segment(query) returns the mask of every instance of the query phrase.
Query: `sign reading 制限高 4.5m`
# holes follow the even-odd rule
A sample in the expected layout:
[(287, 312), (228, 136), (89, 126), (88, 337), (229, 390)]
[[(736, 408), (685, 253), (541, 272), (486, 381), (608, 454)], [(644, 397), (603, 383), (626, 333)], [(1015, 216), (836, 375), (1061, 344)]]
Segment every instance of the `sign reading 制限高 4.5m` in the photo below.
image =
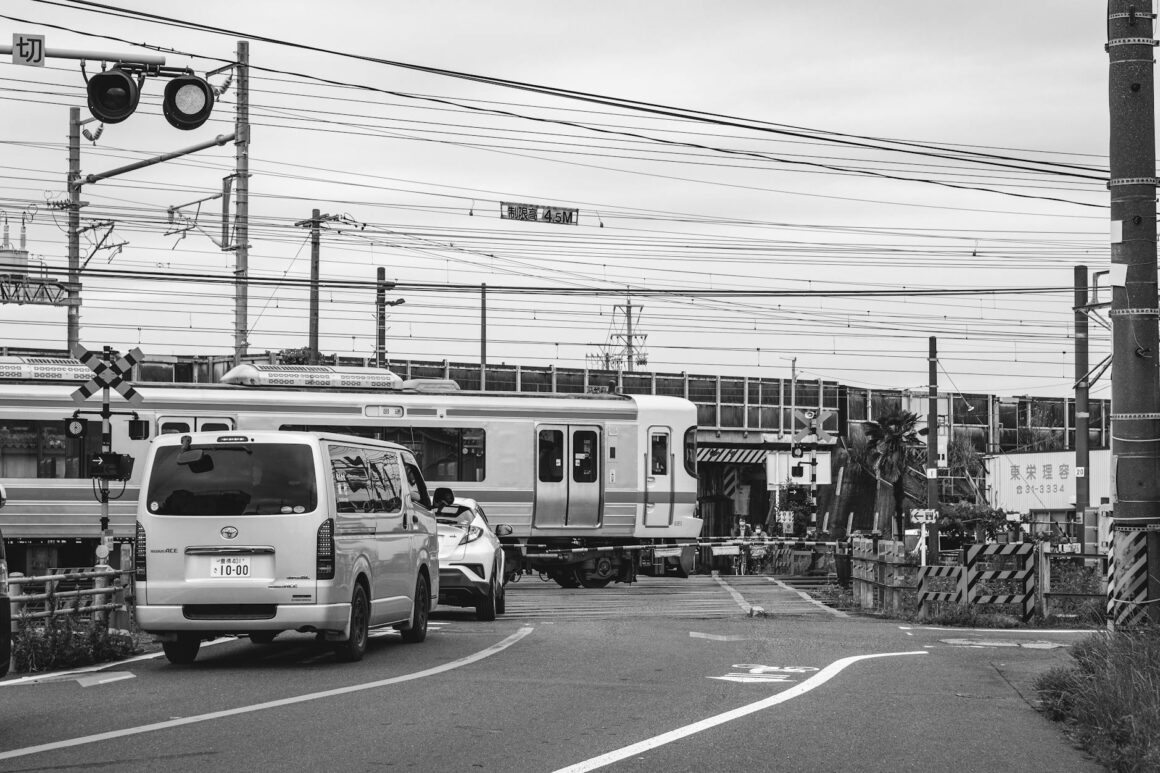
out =
[(500, 202), (500, 213), (501, 219), (541, 222), (559, 224), (578, 225), (579, 209), (536, 204)]

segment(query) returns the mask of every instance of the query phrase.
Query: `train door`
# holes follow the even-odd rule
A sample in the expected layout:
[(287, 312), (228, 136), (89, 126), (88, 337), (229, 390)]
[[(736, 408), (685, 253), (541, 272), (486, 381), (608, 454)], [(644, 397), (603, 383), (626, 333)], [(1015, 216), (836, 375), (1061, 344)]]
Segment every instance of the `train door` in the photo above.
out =
[(671, 447), (671, 433), (668, 427), (651, 427), (645, 456), (644, 519), (644, 526), (667, 526), (672, 523), (674, 500), (674, 459)]
[(538, 527), (595, 527), (601, 524), (601, 486), (602, 440), (600, 427), (572, 425), (540, 425), (537, 431), (537, 456), (534, 525)]

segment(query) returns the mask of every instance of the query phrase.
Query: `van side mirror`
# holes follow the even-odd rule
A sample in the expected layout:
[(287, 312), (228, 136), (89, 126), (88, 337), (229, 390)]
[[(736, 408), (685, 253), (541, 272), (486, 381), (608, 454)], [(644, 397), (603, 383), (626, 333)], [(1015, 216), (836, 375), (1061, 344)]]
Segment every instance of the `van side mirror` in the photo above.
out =
[(454, 500), (454, 494), (452, 489), (447, 487), (440, 487), (435, 489), (433, 496), (433, 506), (436, 507), (453, 504)]
[(494, 529), (496, 536), (501, 537), (510, 536), (513, 532), (513, 527), (507, 524), (497, 524)]

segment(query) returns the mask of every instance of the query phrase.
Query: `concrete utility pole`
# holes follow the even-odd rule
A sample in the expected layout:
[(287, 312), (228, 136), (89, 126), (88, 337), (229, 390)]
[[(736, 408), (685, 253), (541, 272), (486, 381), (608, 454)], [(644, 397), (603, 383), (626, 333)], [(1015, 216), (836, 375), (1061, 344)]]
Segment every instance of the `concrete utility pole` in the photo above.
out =
[(250, 143), (248, 41), (240, 40), (237, 44), (237, 98), (235, 128), (235, 171), (237, 183), (235, 219), (236, 256), (235, 263), (235, 342), (234, 365), (240, 364), (248, 349), (248, 201), (249, 180), (248, 151)]
[(1090, 501), (1089, 404), (1089, 369), (1088, 266), (1082, 265), (1074, 267), (1075, 383), (1075, 475), (1076, 495), (1075, 503), (1076, 515), (1083, 527), (1081, 535), (1084, 552), (1095, 552), (1098, 536), (1092, 541), (1093, 531), (1097, 536), (1099, 532), (1089, 528), (1089, 522), (1093, 516), (1088, 512)]
[(1109, 567), (1108, 611), (1110, 625), (1129, 626), (1160, 619), (1160, 479), (1156, 472), (1160, 464), (1160, 354), (1158, 347), (1156, 160), (1155, 156), (1153, 16), (1149, 2), (1145, 13), (1138, 10), (1139, 0), (1109, 0), (1107, 22), (1109, 70), (1111, 239), (1112, 331), (1112, 384), (1113, 528)]
[(67, 234), (68, 240), (68, 284), (67, 331), (67, 347), (70, 352), (79, 346), (80, 330), (80, 210), (81, 206), (80, 163), (80, 135), (81, 129), (80, 108), (72, 107), (69, 112), (69, 141), (67, 186), (68, 190)]
[[(938, 392), (937, 369), (938, 364), (937, 337), (930, 336), (928, 348), (928, 401), (927, 424), (927, 509), (938, 510)], [(940, 545), (937, 519), (925, 526), (924, 532), (927, 540), (926, 554), (930, 563), (937, 563)]]
[(395, 287), (396, 283), (387, 281), (385, 277), (385, 268), (379, 266), (377, 270), (376, 285), (376, 364), (378, 368), (387, 368), (388, 362), (386, 347), (386, 308), (404, 304), (406, 299), (399, 298), (389, 302), (386, 301), (386, 291)]
[(487, 361), (487, 299), (486, 282), (481, 285), (481, 306), (480, 329), (481, 352), (480, 355), (480, 391), (485, 391), (487, 388), (487, 379), (486, 375)]
[(314, 208), (310, 219), (295, 222), (295, 227), (309, 227), (311, 238), (311, 260), (308, 328), (308, 364), (317, 365), (319, 361), (319, 315), (320, 251), (320, 227), (322, 222), (331, 222), (340, 220), (339, 216), (321, 214), (319, 209)]

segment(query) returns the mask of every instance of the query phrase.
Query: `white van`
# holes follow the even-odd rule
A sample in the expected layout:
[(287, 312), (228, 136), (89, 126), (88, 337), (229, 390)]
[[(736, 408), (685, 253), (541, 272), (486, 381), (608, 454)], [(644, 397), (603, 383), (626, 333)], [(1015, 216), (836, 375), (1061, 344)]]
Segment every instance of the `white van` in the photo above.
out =
[(413, 454), (401, 445), (342, 435), (310, 432), (236, 431), (161, 435), (152, 441), (146, 460), (138, 508), (135, 551), (136, 613), (139, 626), (159, 639), (171, 663), (191, 663), (196, 657), (202, 640), (223, 634), (246, 635), (255, 643), (268, 643), (282, 631), (314, 632), (332, 644), (339, 660), (354, 661), (364, 656), (370, 628), (394, 626), (408, 642), (422, 642), (439, 590), (438, 542), (430, 498)]

